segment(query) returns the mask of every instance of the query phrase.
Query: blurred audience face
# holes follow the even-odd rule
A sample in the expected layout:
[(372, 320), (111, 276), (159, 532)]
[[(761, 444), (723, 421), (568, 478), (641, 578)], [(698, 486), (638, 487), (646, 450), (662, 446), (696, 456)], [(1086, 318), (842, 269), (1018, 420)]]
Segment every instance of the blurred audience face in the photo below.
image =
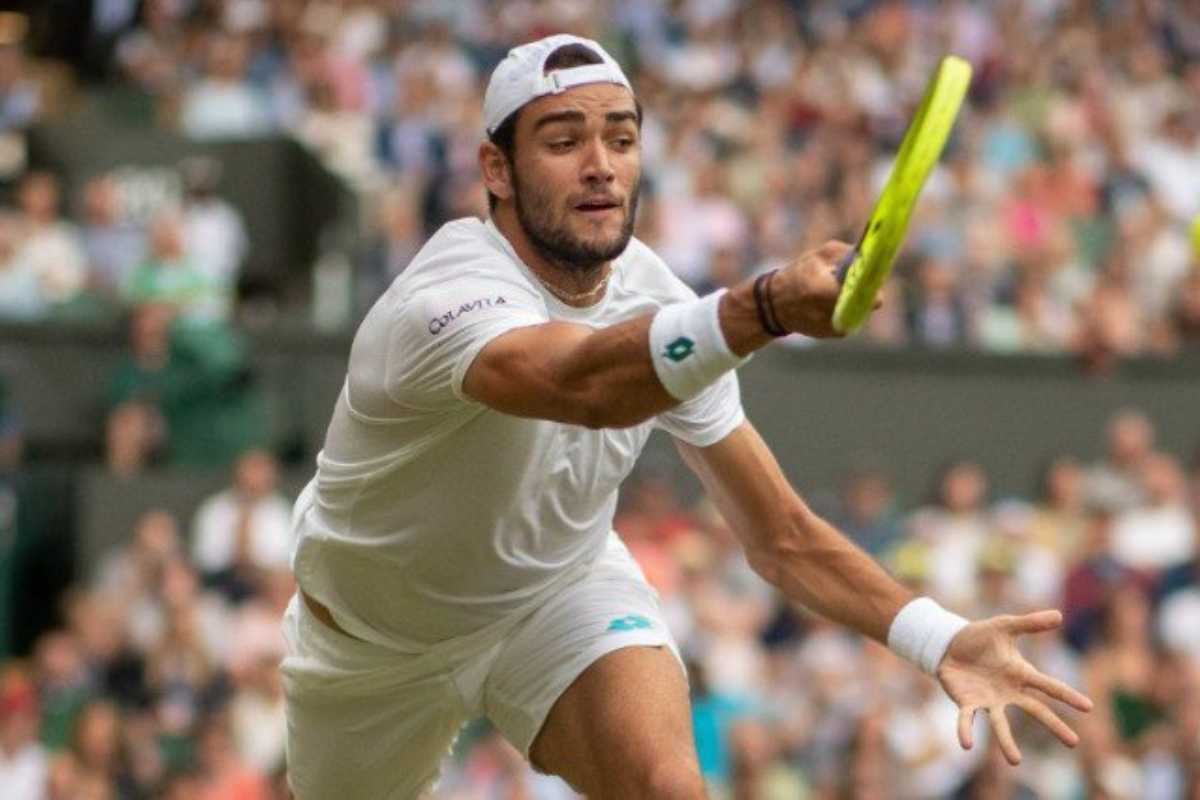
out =
[(1084, 474), (1078, 462), (1072, 458), (1055, 459), (1048, 472), (1044, 489), (1048, 505), (1054, 508), (1077, 508), (1083, 502)]
[(1138, 466), (1151, 452), (1154, 442), (1154, 430), (1148, 419), (1139, 412), (1125, 411), (1118, 414), (1109, 424), (1107, 438), (1109, 458), (1117, 466), (1127, 468)]
[(12, 668), (0, 680), (0, 757), (10, 758), (18, 754), (28, 745), (36, 741), (39, 727), (38, 702), (35, 688), (29, 678)]
[(115, 224), (118, 220), (120, 205), (115, 181), (108, 177), (101, 177), (91, 181), (85, 186), (83, 198), (85, 218), (89, 224), (97, 226), (109, 226)]
[(106, 421), (105, 459), (109, 471), (116, 476), (126, 478), (138, 474), (147, 466), (156, 441), (154, 415), (147, 407), (140, 403), (132, 402), (124, 404), (113, 410)]
[(1143, 483), (1149, 503), (1153, 506), (1171, 505), (1183, 502), (1185, 495), (1185, 479), (1184, 474), (1177, 460), (1169, 456), (1157, 454), (1146, 459), (1143, 472)]
[(845, 494), (846, 511), (854, 520), (862, 522), (877, 520), (886, 513), (891, 504), (893, 497), (890, 483), (884, 474), (877, 472), (860, 472), (851, 477), (846, 487)]
[(35, 648), (34, 660), (38, 683), (44, 687), (58, 687), (74, 685), (80, 683), (86, 679), (83, 660), (78, 644), (73, 637), (63, 631), (54, 631), (41, 636)]
[(19, 202), (22, 211), (28, 219), (38, 224), (47, 224), (57, 219), (60, 198), (58, 182), (54, 176), (45, 172), (30, 172), (22, 182), (19, 191)]
[(208, 71), (215, 80), (232, 83), (239, 82), (244, 79), (249, 57), (248, 43), (243, 37), (219, 34), (211, 39), (209, 46)]
[(1149, 646), (1150, 636), (1150, 606), (1144, 589), (1132, 581), (1126, 581), (1115, 590), (1107, 605), (1107, 636), (1110, 643), (1118, 647), (1143, 648)]
[(73, 736), (73, 749), (81, 765), (87, 771), (110, 777), (114, 775), (117, 768), (117, 757), (121, 740), (121, 722), (118, 710), (114, 704), (106, 701), (93, 701), (84, 707), (76, 721)]
[(155, 259), (164, 264), (171, 264), (179, 261), (184, 257), (185, 249), (185, 240), (182, 220), (177, 214), (170, 213), (159, 216), (151, 225), (150, 238), (151, 251)]
[(974, 463), (964, 462), (953, 466), (946, 474), (942, 483), (941, 497), (945, 508), (954, 513), (966, 513), (978, 510), (984, 502), (988, 488), (986, 476), (981, 468)]
[(278, 469), (274, 459), (267, 451), (255, 450), (242, 455), (235, 464), (234, 485), (241, 498), (252, 501), (263, 499), (276, 491), (278, 483)]
[(153, 564), (159, 564), (180, 554), (178, 527), (175, 517), (169, 512), (164, 510), (153, 510), (144, 514), (137, 523), (135, 534), (135, 547), (138, 558)]

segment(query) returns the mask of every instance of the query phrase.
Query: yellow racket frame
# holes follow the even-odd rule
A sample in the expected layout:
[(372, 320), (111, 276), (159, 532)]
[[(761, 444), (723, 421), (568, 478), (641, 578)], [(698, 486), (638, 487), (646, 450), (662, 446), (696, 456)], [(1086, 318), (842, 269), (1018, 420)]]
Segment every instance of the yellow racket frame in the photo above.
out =
[(925, 95), (904, 136), (890, 175), (857, 244), (840, 265), (839, 275), (842, 285), (833, 316), (833, 328), (843, 334), (852, 333), (862, 325), (871, 313), (877, 294), (890, 273), (896, 255), (902, 243), (920, 191), (941, 154), (953, 126), (971, 80), (972, 68), (964, 59), (951, 55), (945, 57), (927, 87)]

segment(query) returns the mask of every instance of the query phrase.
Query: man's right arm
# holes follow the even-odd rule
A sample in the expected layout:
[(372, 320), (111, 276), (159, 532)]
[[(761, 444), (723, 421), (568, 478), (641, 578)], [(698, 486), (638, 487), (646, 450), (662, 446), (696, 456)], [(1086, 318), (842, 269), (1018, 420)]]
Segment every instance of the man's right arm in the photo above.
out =
[[(650, 342), (654, 315), (649, 314), (601, 329), (566, 322), (551, 322), (515, 329), (496, 337), (481, 350), (463, 377), (464, 394), (504, 413), (599, 428), (632, 426), (671, 408), (681, 401), (664, 386), (653, 363)], [(837, 264), (850, 246), (832, 241), (817, 250), (803, 256), (774, 276), (771, 287), (773, 305), (780, 323), (790, 331), (816, 337), (835, 337), (830, 320), (840, 287), (835, 276)], [(718, 309), (720, 329), (729, 350), (740, 358), (764, 346), (775, 338), (764, 330), (755, 304), (753, 280), (746, 280), (723, 295)]]

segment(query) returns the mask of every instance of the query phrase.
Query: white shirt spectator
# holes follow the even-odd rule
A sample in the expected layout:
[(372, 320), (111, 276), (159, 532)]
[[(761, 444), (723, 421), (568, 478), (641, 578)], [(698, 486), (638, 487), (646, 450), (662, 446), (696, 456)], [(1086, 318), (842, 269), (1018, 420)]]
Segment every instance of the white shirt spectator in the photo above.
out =
[(1195, 664), (1200, 664), (1200, 588), (1193, 587), (1170, 594), (1163, 602), (1159, 612), (1158, 628), (1160, 637), (1167, 649), (1175, 653), (1186, 654)]
[(83, 289), (86, 279), (86, 262), (76, 229), (68, 223), (55, 223), (31, 229), (19, 249), (19, 258), (27, 262), (37, 274), (44, 297), (51, 302), (63, 302), (71, 299)]
[(291, 506), (285, 498), (278, 494), (272, 494), (254, 502), (247, 509), (234, 489), (227, 489), (206, 500), (197, 511), (193, 527), (192, 556), (199, 569), (206, 573), (218, 572), (234, 565), (237, 554), (239, 530), (243, 513), (248, 513), (249, 540), (248, 544), (251, 561), (258, 567), (275, 567), (288, 565), (291, 547), (290, 518)]
[(1186, 507), (1180, 504), (1167, 504), (1156, 507), (1141, 507), (1132, 509), (1119, 516), (1114, 526), (1112, 547), (1114, 557), (1123, 564), (1132, 568), (1158, 570), (1184, 562), (1195, 554), (1195, 525)]
[(247, 85), (206, 80), (197, 84), (186, 94), (182, 115), (182, 126), (188, 136), (198, 139), (221, 138), (249, 138), (266, 135), (271, 130), (271, 120), (267, 111), (267, 100)]
[(186, 249), (198, 271), (214, 284), (228, 290), (234, 286), (248, 246), (248, 239), (241, 215), (231, 204), (218, 198), (212, 197), (187, 204), (184, 210), (184, 220)]
[(48, 768), (46, 754), (41, 745), (34, 742), (27, 744), (16, 753), (10, 754), (0, 747), (0, 791), (7, 800), (43, 800)]

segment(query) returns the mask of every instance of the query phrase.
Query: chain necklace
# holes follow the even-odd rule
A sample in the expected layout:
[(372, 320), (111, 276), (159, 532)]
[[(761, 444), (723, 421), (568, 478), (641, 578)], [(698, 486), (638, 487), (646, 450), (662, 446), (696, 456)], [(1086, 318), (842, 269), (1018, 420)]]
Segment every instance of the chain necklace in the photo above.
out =
[(581, 301), (602, 293), (606, 288), (612, 275), (611, 267), (599, 284), (591, 289), (577, 293), (569, 293), (557, 288), (545, 280), (539, 275), (535, 275), (541, 284), (552, 294), (557, 298), (565, 303), (570, 304)]

